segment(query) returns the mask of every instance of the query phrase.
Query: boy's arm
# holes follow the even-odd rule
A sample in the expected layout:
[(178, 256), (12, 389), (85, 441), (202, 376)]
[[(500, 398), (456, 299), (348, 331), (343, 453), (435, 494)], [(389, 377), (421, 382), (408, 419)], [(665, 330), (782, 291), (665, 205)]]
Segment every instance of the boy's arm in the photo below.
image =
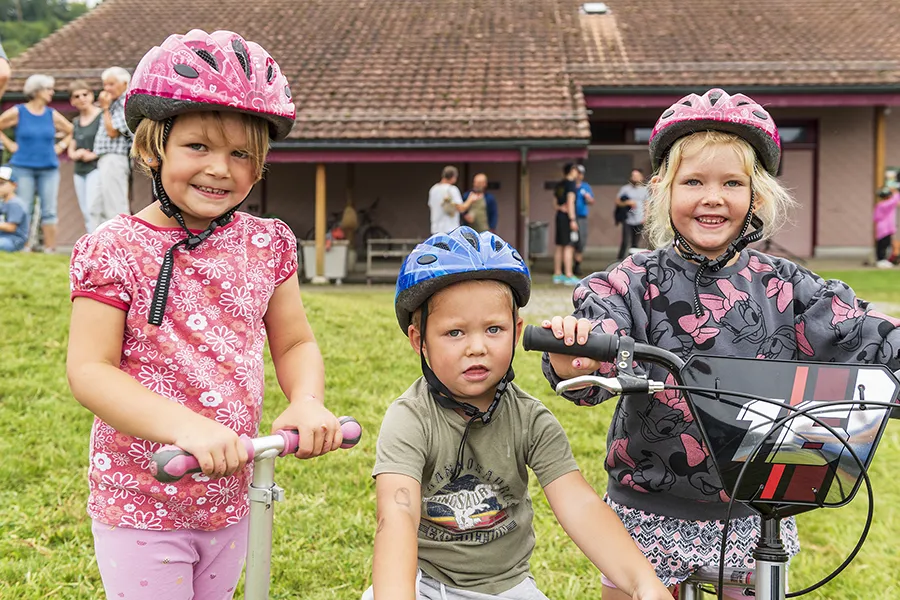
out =
[(0, 232), (14, 233), (18, 227), (18, 223), (10, 222), (4, 222), (0, 224)]
[(375, 600), (415, 600), (417, 596), (415, 586), (417, 570), (417, 534), (421, 512), (421, 487), (417, 479), (404, 475), (384, 472), (376, 477), (377, 522), (373, 562), (373, 588)]
[(554, 480), (544, 488), (544, 492), (557, 519), (567, 533), (589, 560), (621, 590), (636, 600), (671, 600), (672, 596), (659, 580), (650, 564), (638, 549), (616, 515), (589, 485), (579, 471), (572, 471)]
[(320, 455), (339, 448), (343, 441), (338, 420), (323, 404), (324, 390), (324, 362), (303, 307), (297, 275), (295, 273), (275, 288), (264, 317), (272, 359), (280, 386), (290, 402), (289, 407), (273, 422), (272, 431), (280, 429), (297, 429), (300, 436), (300, 446), (296, 455), (301, 458), (308, 458)]

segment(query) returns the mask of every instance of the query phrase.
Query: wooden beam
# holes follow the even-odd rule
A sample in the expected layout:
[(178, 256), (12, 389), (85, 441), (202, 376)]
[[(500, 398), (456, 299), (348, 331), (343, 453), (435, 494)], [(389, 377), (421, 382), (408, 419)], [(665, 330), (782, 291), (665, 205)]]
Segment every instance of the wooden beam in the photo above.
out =
[(875, 158), (875, 190), (876, 192), (884, 186), (885, 180), (886, 158), (886, 108), (878, 105), (875, 109), (875, 146), (874, 150)]
[(529, 232), (530, 218), (530, 180), (528, 164), (528, 150), (522, 149), (518, 166), (519, 166), (518, 197), (518, 212), (515, 247), (517, 248), (525, 261), (530, 264)]
[(316, 211), (315, 215), (316, 237), (316, 276), (313, 281), (315, 283), (321, 283), (326, 281), (324, 275), (325, 251), (326, 223), (326, 167), (324, 163), (318, 163), (316, 169)]

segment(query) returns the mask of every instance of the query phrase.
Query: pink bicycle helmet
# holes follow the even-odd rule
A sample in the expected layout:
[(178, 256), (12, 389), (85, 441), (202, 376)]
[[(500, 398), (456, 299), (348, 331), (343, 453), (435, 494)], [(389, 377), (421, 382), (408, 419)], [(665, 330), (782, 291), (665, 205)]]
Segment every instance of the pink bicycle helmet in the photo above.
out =
[(722, 89), (714, 88), (699, 96), (695, 94), (687, 95), (673, 105), (662, 114), (651, 133), (650, 144), (651, 163), (655, 171), (659, 168), (674, 143), (680, 138), (693, 133), (710, 130), (721, 131), (737, 135), (752, 145), (760, 158), (765, 169), (772, 175), (777, 174), (781, 153), (780, 137), (776, 125), (767, 111), (760, 105), (746, 95), (738, 94), (731, 96)]
[(246, 41), (238, 34), (223, 30), (210, 33), (195, 29), (184, 35), (171, 35), (160, 45), (148, 51), (135, 70), (126, 96), (125, 111), (127, 125), (133, 132), (144, 117), (160, 122), (186, 112), (214, 109), (235, 111), (256, 115), (269, 121), (270, 136), (274, 141), (287, 137), (295, 121), (295, 109), (287, 80), (273, 58), (258, 44)]

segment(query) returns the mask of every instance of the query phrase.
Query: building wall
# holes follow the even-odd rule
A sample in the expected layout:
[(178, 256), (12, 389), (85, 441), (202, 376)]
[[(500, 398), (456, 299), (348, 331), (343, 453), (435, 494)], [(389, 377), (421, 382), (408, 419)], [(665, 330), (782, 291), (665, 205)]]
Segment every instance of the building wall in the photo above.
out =
[(900, 107), (894, 107), (887, 116), (886, 120), (887, 138), (886, 166), (891, 167), (900, 167)]

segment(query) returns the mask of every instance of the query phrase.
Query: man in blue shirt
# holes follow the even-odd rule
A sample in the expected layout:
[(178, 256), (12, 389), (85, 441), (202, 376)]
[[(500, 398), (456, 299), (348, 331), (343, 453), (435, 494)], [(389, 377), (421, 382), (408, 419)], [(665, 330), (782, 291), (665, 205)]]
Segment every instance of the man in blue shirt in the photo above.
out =
[(5, 165), (0, 167), (0, 252), (13, 252), (22, 250), (28, 238), (30, 218), (23, 203), (15, 195), (17, 186), (16, 179), (11, 167)]
[(574, 262), (573, 273), (577, 276), (581, 275), (581, 265), (583, 258), (583, 253), (588, 237), (588, 228), (589, 206), (595, 202), (591, 186), (584, 181), (586, 170), (584, 166), (580, 164), (576, 166), (578, 172), (576, 182), (578, 189), (576, 196), (576, 203), (575, 207), (577, 224), (579, 229), (579, 240), (575, 247)]

